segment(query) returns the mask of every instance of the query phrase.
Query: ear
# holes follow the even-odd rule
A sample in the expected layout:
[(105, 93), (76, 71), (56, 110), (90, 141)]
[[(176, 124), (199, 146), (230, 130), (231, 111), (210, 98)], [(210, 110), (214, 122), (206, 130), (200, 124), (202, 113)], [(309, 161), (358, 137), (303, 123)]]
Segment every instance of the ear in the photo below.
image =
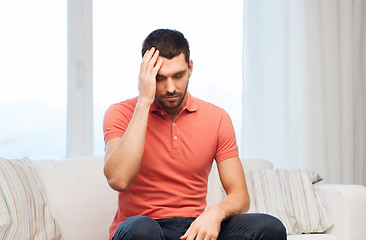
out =
[(189, 75), (187, 76), (191, 77), (193, 69), (193, 62), (190, 58), (188, 66), (189, 70)]

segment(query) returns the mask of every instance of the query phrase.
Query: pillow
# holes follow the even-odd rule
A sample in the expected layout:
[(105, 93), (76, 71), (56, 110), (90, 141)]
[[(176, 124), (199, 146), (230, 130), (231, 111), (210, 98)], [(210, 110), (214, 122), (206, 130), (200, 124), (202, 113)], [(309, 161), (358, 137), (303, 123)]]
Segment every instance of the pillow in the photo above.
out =
[(61, 239), (61, 234), (59, 228), (49, 210), (46, 197), (43, 190), (41, 182), (30, 160), (26, 159), (16, 160), (9, 160), (0, 158), (0, 239), (6, 240), (9, 239), (33, 239), (38, 240)]
[(285, 226), (289, 235), (293, 234), (312, 233), (323, 232), (329, 229), (333, 224), (332, 219), (328, 215), (319, 197), (313, 190), (313, 183), (323, 180), (318, 174), (309, 170), (292, 169), (262, 170), (259, 169), (246, 172), (246, 177), (247, 185), (251, 201), (251, 206), (249, 212), (267, 213), (280, 219)]

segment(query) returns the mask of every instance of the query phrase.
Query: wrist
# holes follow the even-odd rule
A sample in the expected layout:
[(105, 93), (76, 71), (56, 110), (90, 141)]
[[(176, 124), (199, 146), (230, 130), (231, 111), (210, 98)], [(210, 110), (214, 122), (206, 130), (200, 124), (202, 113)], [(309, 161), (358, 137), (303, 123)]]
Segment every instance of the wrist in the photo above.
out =
[(136, 108), (147, 109), (151, 108), (150, 107), (154, 101), (154, 100), (145, 99), (140, 97), (138, 97), (137, 104), (136, 103)]
[(227, 218), (227, 216), (226, 212), (223, 207), (219, 204), (217, 205), (212, 206), (209, 208), (213, 211), (215, 211), (215, 215), (216, 215), (218, 220), (221, 222)]

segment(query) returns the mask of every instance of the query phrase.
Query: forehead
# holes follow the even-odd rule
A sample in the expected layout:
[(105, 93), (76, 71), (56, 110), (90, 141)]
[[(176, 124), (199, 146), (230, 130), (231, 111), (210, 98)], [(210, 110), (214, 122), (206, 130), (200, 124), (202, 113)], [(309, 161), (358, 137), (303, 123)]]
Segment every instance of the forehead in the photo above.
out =
[(181, 54), (171, 59), (169, 59), (164, 57), (160, 57), (158, 58), (163, 60), (162, 65), (159, 71), (158, 72), (159, 75), (163, 75), (166, 76), (174, 74), (188, 69), (188, 65), (186, 61), (185, 62), (185, 57), (183, 53), (181, 53)]

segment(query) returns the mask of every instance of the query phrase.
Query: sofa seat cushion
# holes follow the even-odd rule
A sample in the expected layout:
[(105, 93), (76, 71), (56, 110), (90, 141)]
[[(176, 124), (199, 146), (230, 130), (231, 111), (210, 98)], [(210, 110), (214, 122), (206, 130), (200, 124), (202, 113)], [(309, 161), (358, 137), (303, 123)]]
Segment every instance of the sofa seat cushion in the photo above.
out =
[(301, 235), (289, 235), (287, 238), (287, 240), (342, 240), (336, 236), (327, 234), (303, 234)]
[(31, 239), (38, 240), (61, 239), (61, 233), (56, 222), (49, 209), (47, 197), (45, 193), (40, 179), (36, 170), (31, 161), (27, 159), (11, 160), (0, 158), (0, 239), (6, 240), (9, 239)]

